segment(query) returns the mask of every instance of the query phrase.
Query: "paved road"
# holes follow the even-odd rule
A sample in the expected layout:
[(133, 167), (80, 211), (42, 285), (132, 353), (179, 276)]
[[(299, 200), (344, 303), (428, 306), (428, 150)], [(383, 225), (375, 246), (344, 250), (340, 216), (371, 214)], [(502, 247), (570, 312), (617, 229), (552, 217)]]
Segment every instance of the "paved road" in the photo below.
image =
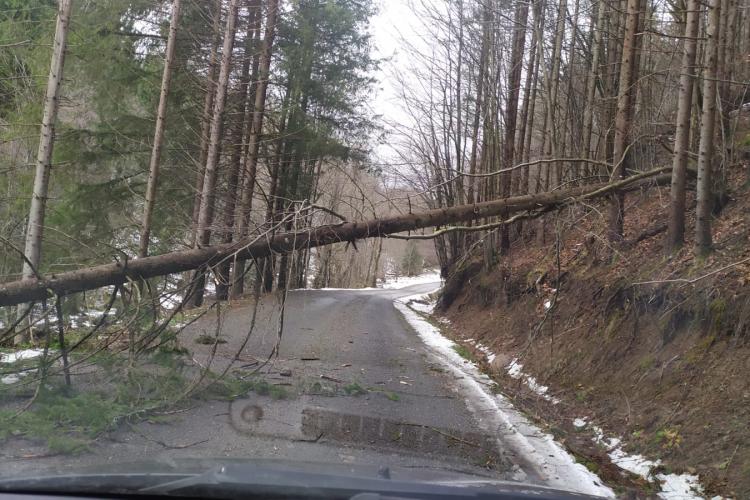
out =
[[(465, 470), (504, 480), (519, 477), (512, 454), (498, 447), (496, 436), (484, 434), (475, 415), (471, 414), (456, 387), (456, 375), (449, 375), (432, 357), (423, 343), (393, 304), (395, 298), (434, 290), (438, 284), (425, 284), (397, 290), (329, 291), (294, 291), (287, 294), (283, 333), (278, 346), (278, 355), (261, 369), (258, 377), (285, 392), (283, 400), (253, 393), (232, 402), (202, 401), (167, 424), (140, 423), (134, 431), (126, 428), (98, 444), (92, 453), (76, 458), (38, 458), (37, 466), (59, 470), (89, 465), (150, 459), (162, 461), (184, 458), (265, 458), (366, 465)], [(249, 377), (272, 352), (277, 342), (278, 297), (266, 297), (258, 310), (254, 332), (246, 339), (254, 307), (245, 303), (222, 312), (220, 334), (224, 341), (211, 358), (211, 348), (194, 342), (199, 335), (216, 333), (217, 316), (208, 316), (185, 330), (182, 342), (194, 352), (194, 360), (219, 372), (242, 352), (232, 368)], [(29, 460), (9, 460), (3, 466), (5, 474), (29, 470)]]

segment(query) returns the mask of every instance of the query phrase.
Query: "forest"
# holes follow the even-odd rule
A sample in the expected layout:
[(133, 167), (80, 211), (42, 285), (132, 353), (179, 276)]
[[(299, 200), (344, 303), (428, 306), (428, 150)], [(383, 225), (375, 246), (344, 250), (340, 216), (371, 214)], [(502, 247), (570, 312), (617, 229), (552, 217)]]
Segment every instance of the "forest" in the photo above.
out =
[[(635, 450), (700, 476), (705, 493), (740, 498), (750, 493), (750, 447), (747, 366), (750, 317), (750, 205), (750, 2), (741, 0), (223, 0), (0, 0), (0, 344), (3, 352), (43, 348), (42, 362), (2, 369), (4, 390), (36, 403), (49, 376), (71, 384), (71, 373), (104, 355), (130, 369), (179, 339), (183, 328), (204, 317), (254, 300), (251, 332), (262, 296), (273, 297), (283, 310), (276, 330), (282, 339), (284, 299), (292, 289), (375, 288), (390, 279), (435, 267), (444, 281), (437, 309), (454, 325), (447, 335), (474, 350), (478, 363), (508, 382), (508, 372), (484, 361), (472, 342), (478, 339), (512, 359), (527, 355), (525, 367), (614, 428), (626, 428)], [(645, 481), (599, 466), (604, 481), (643, 493)], [(507, 391), (526, 413), (562, 415), (529, 402), (529, 393)], [(381, 26), (395, 3), (412, 14), (395, 29)], [(569, 438), (566, 447), (594, 462), (608, 459)], [(184, 396), (212, 378), (201, 369), (200, 379), (176, 388)], [(577, 327), (589, 332), (568, 341), (556, 338)], [(710, 447), (718, 427), (726, 453)], [(167, 397), (137, 402), (150, 411)], [(377, 46), (386, 36), (396, 48), (392, 54)], [(680, 393), (688, 379), (697, 389)], [(706, 423), (720, 413), (725, 424)]]

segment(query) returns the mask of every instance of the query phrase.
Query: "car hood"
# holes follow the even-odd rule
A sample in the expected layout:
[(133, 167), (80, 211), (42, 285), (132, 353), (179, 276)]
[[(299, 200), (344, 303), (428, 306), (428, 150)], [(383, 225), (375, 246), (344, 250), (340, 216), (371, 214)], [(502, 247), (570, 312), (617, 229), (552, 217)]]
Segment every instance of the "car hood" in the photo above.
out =
[(556, 490), (534, 485), (504, 481), (456, 470), (419, 467), (399, 467), (301, 462), (283, 460), (223, 459), (179, 459), (155, 462), (146, 461), (84, 468), (77, 471), (0, 480), (0, 491), (64, 493), (75, 493), (173, 495), (213, 498), (231, 498), (256, 494), (289, 497), (351, 498), (361, 493), (384, 495), (378, 498), (462, 498), (533, 498), (537, 499), (594, 498), (586, 495)]

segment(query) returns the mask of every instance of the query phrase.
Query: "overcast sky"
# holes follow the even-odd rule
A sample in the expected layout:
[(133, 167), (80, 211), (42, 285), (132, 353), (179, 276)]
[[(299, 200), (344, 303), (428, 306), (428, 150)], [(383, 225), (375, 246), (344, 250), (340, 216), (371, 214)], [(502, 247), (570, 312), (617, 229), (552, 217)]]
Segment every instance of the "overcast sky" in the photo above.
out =
[[(396, 72), (401, 73), (408, 71), (410, 63), (410, 55), (401, 49), (400, 40), (402, 36), (414, 42), (415, 18), (408, 4), (408, 0), (375, 0), (378, 12), (371, 22), (371, 32), (373, 36), (374, 52), (375, 57), (386, 60), (382, 65), (376, 76), (379, 81), (377, 86), (378, 90), (372, 97), (371, 106), (375, 113), (383, 116), (384, 127), (389, 120), (402, 123), (408, 118), (401, 107), (397, 88), (393, 83), (392, 75)], [(376, 149), (380, 160), (385, 160), (393, 156), (392, 151), (387, 147), (380, 147)]]

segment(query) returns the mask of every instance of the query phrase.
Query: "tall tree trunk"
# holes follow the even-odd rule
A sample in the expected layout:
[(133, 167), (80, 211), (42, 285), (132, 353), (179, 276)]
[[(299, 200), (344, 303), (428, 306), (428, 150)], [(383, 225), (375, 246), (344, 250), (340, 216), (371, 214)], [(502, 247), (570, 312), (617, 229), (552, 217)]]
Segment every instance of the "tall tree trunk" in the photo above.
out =
[[(461, 140), (464, 133), (463, 124), (463, 107), (462, 103), (463, 87), (463, 61), (465, 49), (464, 36), (464, 11), (463, 0), (458, 0), (458, 46), (456, 71), (455, 86), (456, 110), (455, 151), (455, 172), (457, 177), (455, 180), (455, 203), (463, 204), (464, 200), (463, 177), (460, 175), (464, 170), (463, 166), (464, 162), (464, 149), (465, 145)], [(456, 241), (456, 247), (463, 247), (463, 235), (456, 235), (461, 241)]]
[[(288, 210), (294, 211), (294, 201), (297, 197), (299, 182), (303, 161), (301, 155), (303, 154), (298, 147), (293, 160), (289, 165), (291, 167), (288, 173), (289, 177), (288, 182), (284, 182), (284, 198), (291, 201), (288, 205)], [(277, 288), (281, 290), (287, 288), (289, 272), (291, 271), (289, 264), (289, 255), (285, 253), (280, 257), (279, 269), (277, 279)], [(294, 227), (294, 221), (290, 221), (285, 224), (285, 229), (288, 231)], [(293, 123), (297, 123), (295, 120)]]
[[(282, 109), (278, 127), (277, 137), (275, 141), (275, 152), (274, 157), (268, 166), (270, 181), (269, 193), (266, 205), (265, 225), (264, 230), (271, 230), (275, 222), (274, 218), (280, 201), (278, 195), (281, 175), (285, 169), (283, 165), (285, 161), (285, 136), (287, 127), (289, 104), (291, 101), (292, 90), (289, 81), (287, 87), (282, 104)], [(262, 260), (262, 267), (258, 266), (258, 284), (262, 283), (264, 292), (269, 292), (273, 289), (273, 284), (275, 264), (275, 257), (272, 255)]]
[(683, 54), (681, 68), (674, 148), (668, 229), (665, 249), (669, 253), (680, 247), (684, 243), (685, 220), (685, 186), (689, 147), (693, 88), (700, 14), (700, 5), (699, 0), (687, 0), (686, 6), (687, 10), (683, 44)]
[[(556, 28), (555, 41), (552, 58), (552, 67), (550, 76), (551, 80), (550, 87), (549, 113), (550, 119), (548, 126), (549, 127), (550, 141), (549, 145), (551, 154), (555, 156), (559, 155), (559, 145), (557, 111), (562, 51), (562, 45), (565, 38), (565, 30), (567, 14), (567, 0), (560, 0)], [(562, 181), (562, 163), (557, 162), (555, 172), (556, 176), (555, 185), (559, 185)]]
[[(539, 43), (537, 49), (538, 64), (542, 74), (544, 89), (544, 112), (542, 128), (542, 143), (540, 148), (542, 155), (548, 157), (557, 155), (557, 144), (555, 139), (554, 116), (556, 104), (556, 81), (559, 77), (555, 70), (559, 71), (559, 57), (558, 47), (561, 51), (562, 37), (564, 30), (564, 22), (559, 26), (565, 0), (561, 0), (558, 10), (557, 23), (560, 29), (556, 29), (555, 43), (553, 49), (552, 72), (548, 70), (544, 55), (544, 20), (546, 1), (541, 0), (538, 15), (535, 21), (535, 28), (538, 32)], [(550, 178), (551, 166), (539, 165), (537, 178), (540, 189), (546, 191), (550, 189)], [(540, 244), (544, 242), (545, 234), (544, 217), (538, 221), (537, 240)]]
[(713, 176), (713, 184), (717, 191), (724, 192), (726, 188), (726, 181), (727, 167), (733, 163), (734, 139), (729, 112), (733, 106), (730, 95), (730, 82), (733, 77), (733, 53), (732, 46), (734, 21), (736, 14), (736, 5), (735, 0), (723, 0), (721, 6), (721, 17), (719, 47), (717, 61), (717, 83), (718, 103), (717, 118), (721, 133), (722, 153), (721, 174)]
[[(615, 131), (613, 156), (616, 165), (612, 175), (615, 178), (625, 178), (626, 164), (632, 118), (632, 111), (636, 93), (634, 85), (637, 77), (636, 54), (636, 34), (639, 23), (640, 9), (640, 0), (627, 0), (625, 29), (618, 90), (617, 109), (615, 119)], [(623, 235), (624, 209), (624, 196), (621, 192), (612, 196), (610, 205), (609, 218), (608, 239), (612, 242), (621, 242)]]
[[(259, 9), (261, 4), (256, 0), (249, 7), (249, 13), (245, 41), (244, 55), (241, 68), (237, 98), (236, 113), (242, 117), (233, 124), (232, 134), (231, 155), (229, 163), (229, 174), (223, 203), (224, 217), (221, 233), (221, 242), (226, 243), (233, 241), (233, 229), (235, 222), (235, 210), (239, 184), (241, 179), (244, 145), (245, 129), (249, 127), (249, 121), (251, 114), (246, 111), (252, 105), (249, 101), (249, 94), (251, 90), (250, 79), (250, 70), (254, 60), (255, 38), (256, 33), (260, 31), (259, 21), (260, 17)], [(230, 288), (230, 274), (231, 262), (227, 260), (216, 267), (217, 278), (216, 293), (216, 300), (227, 300)], [(254, 72), (253, 79), (258, 76)]]
[(474, 114), (474, 119), (472, 129), (472, 144), (470, 152), (470, 164), (469, 168), (472, 175), (468, 181), (467, 203), (474, 203), (476, 196), (477, 182), (477, 178), (472, 176), (477, 172), (478, 153), (480, 140), (480, 127), (482, 112), (484, 108), (483, 103), (483, 94), (485, 83), (485, 77), (489, 46), (490, 31), (488, 10), (490, 9), (489, 2), (484, 2), (482, 6), (482, 38), (477, 83), (476, 100)]
[(372, 272), (368, 286), (375, 288), (377, 285), (377, 279), (379, 271), (380, 265), (380, 261), (382, 253), (382, 247), (383, 239), (379, 238), (377, 241), (373, 250), (374, 254)]
[[(502, 168), (510, 168), (514, 165), (515, 139), (523, 60), (526, 35), (526, 27), (528, 16), (528, 3), (524, 0), (519, 0), (516, 5), (510, 64), (507, 79), (507, 87), (508, 95), (505, 108), (505, 128), (504, 132)], [(500, 253), (506, 252), (510, 248), (509, 230), (508, 226), (503, 226), (500, 231)], [(502, 191), (501, 197), (510, 197), (512, 172), (501, 174)], [(516, 181), (516, 191), (518, 183)]]
[[(278, 0), (269, 0), (266, 21), (266, 27), (260, 55), (259, 70), (259, 77), (256, 89), (254, 107), (249, 139), (248, 151), (245, 161), (241, 199), (236, 217), (236, 224), (235, 233), (237, 240), (246, 237), (250, 219), (256, 177), (259, 152), (265, 113), (265, 106), (270, 70), (271, 59), (278, 11)], [(244, 290), (244, 275), (245, 261), (236, 261), (231, 287), (231, 298), (239, 298)]]
[(177, 28), (179, 20), (181, 5), (181, 0), (172, 0), (172, 11), (164, 64), (160, 95), (156, 119), (152, 151), (150, 159), (149, 171), (141, 229), (138, 257), (144, 257), (148, 255), (149, 242), (152, 225), (152, 219), (156, 196), (156, 190), (158, 179), (163, 141), (172, 67), (175, 53)]
[[(213, 221), (215, 189), (218, 171), (219, 155), (221, 144), (223, 118), (226, 100), (236, 28), (239, 0), (230, 0), (229, 8), (225, 31), (219, 76), (211, 123), (209, 144), (198, 224), (198, 233), (195, 244), (195, 249), (209, 245), (211, 233), (211, 225)], [(199, 269), (195, 274), (188, 304), (194, 307), (202, 305), (205, 283), (205, 270)]]
[[(517, 134), (517, 139), (515, 155), (521, 163), (525, 162), (524, 158), (527, 156), (526, 145), (526, 133), (527, 129), (533, 122), (533, 105), (530, 101), (535, 98), (535, 94), (532, 98), (532, 89), (536, 82), (535, 67), (536, 57), (537, 31), (532, 29), (532, 35), (531, 44), (529, 50), (529, 60), (525, 79), (522, 106)], [(529, 187), (529, 166), (523, 168), (519, 175), (520, 179), (517, 194), (527, 194)]]
[[(283, 143), (282, 153), (288, 153), (289, 160), (281, 163), (282, 168), (277, 179), (277, 193), (275, 211), (276, 216), (282, 218), (294, 211), (299, 192), (299, 180), (302, 167), (308, 154), (305, 139), (298, 134), (308, 126), (308, 114), (309, 96), (307, 92), (313, 73), (315, 53), (317, 46), (316, 37), (320, 34), (313, 28), (305, 38), (302, 44), (304, 50), (300, 57), (298, 66), (289, 78), (291, 87), (290, 98), (288, 102), (290, 108), (288, 128), (289, 133)], [(277, 289), (286, 289), (288, 284), (289, 260), (288, 255), (282, 255), (278, 266)], [(297, 220), (290, 220), (284, 224), (285, 229), (290, 229)], [(271, 285), (273, 281), (268, 281), (265, 286)]]
[[(607, 57), (604, 63), (603, 74), (606, 74), (606, 104), (603, 122), (606, 132), (604, 139), (604, 158), (610, 163), (615, 163), (614, 154), (614, 135), (615, 128), (614, 124), (617, 108), (617, 98), (619, 94), (619, 78), (621, 65), (622, 45), (618, 42), (624, 34), (624, 26), (623, 19), (625, 0), (612, 0), (611, 4), (607, 4)], [(612, 172), (603, 170), (603, 174), (610, 176)]]
[(220, 40), (222, 0), (215, 0), (213, 4), (213, 33), (206, 82), (206, 91), (201, 121), (200, 143), (194, 194), (190, 239), (190, 247), (195, 246), (198, 234), (198, 221), (200, 213), (203, 187), (210, 135), (211, 116), (216, 90), (216, 80), (218, 53), (218, 48)]
[[(537, 25), (542, 22), (541, 4), (541, 0), (535, 0), (532, 5), (533, 7), (532, 11), (534, 19), (534, 35), (532, 39), (532, 44), (535, 55), (532, 59), (533, 63), (530, 70), (532, 78), (531, 94), (529, 98), (528, 122), (525, 126), (525, 132), (522, 162), (527, 163), (531, 157), (531, 151), (532, 141), (534, 134), (534, 125), (536, 113), (536, 107), (539, 82), (539, 71), (540, 59), (537, 54), (539, 45), (543, 43), (543, 39), (539, 38), (542, 35), (541, 30), (537, 29)], [(529, 165), (524, 168), (524, 176), (528, 187), (526, 192), (537, 192), (540, 186), (540, 182), (539, 169), (536, 169), (536, 173), (533, 190), (531, 186), (530, 179), (531, 170)]]
[(585, 158), (592, 158), (596, 156), (591, 150), (593, 130), (593, 122), (595, 103), (595, 96), (597, 84), (599, 77), (599, 65), (602, 49), (602, 35), (606, 6), (603, 1), (599, 1), (598, 10), (595, 24), (592, 28), (593, 39), (591, 49), (592, 55), (586, 87), (585, 107), (584, 111), (582, 141), (583, 139), (582, 152)]
[[(572, 21), (572, 30), (570, 43), (568, 48), (567, 75), (567, 85), (565, 99), (565, 126), (563, 129), (566, 139), (564, 143), (562, 155), (566, 157), (566, 151), (576, 154), (573, 156), (581, 157), (580, 144), (580, 129), (577, 122), (579, 116), (574, 112), (576, 109), (574, 91), (575, 72), (577, 64), (577, 56), (578, 54), (576, 49), (578, 38), (580, 7), (580, 0), (575, 0)], [(580, 163), (574, 162), (572, 166), (572, 179), (574, 183), (580, 183)], [(562, 162), (564, 172), (571, 170), (570, 165), (566, 168)]]
[(714, 150), (714, 137), (717, 90), (718, 46), (720, 35), (720, 10), (721, 0), (710, 0), (708, 6), (707, 37), (705, 61), (703, 79), (703, 97), (699, 148), (698, 165), (695, 252), (699, 257), (710, 253), (712, 243), (711, 227), (712, 193), (711, 179)]
[[(33, 188), (26, 232), (22, 276), (25, 279), (42, 278), (39, 274), (41, 259), (42, 243), (49, 187), (56, 121), (59, 107), (59, 93), (62, 80), (69, 22), (72, 8), (72, 0), (61, 0), (59, 4), (53, 46), (53, 50), (48, 78), (37, 156)], [(17, 344), (26, 341), (31, 334), (32, 321), (29, 321), (29, 330), (20, 332), (13, 340)], [(27, 311), (19, 311), (20, 316)]]
[(59, 91), (62, 80), (69, 22), (72, 8), (72, 0), (61, 0), (58, 9), (52, 56), (48, 78), (43, 115), (38, 148), (32, 196), (25, 241), (24, 260), (22, 274), (23, 278), (30, 279), (36, 277), (40, 265), (42, 241), (49, 187), (49, 183), (54, 142), (55, 128), (59, 105)]

